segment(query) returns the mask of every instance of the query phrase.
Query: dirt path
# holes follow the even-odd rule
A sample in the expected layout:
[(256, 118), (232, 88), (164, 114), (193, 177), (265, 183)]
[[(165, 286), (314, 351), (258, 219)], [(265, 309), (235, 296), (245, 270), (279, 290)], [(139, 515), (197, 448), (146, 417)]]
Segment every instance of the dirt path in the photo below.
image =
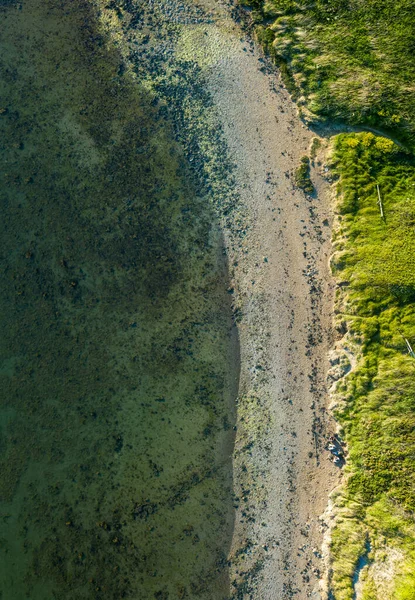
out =
[[(324, 528), (318, 518), (326, 506), (328, 495), (338, 477), (324, 450), (324, 438), (333, 426), (326, 411), (327, 399), (325, 384), (333, 286), (328, 267), (330, 240), (328, 186), (319, 173), (323, 167), (316, 165), (311, 174), (318, 191), (313, 199), (294, 187), (293, 172), (302, 156), (308, 152), (314, 134), (300, 122), (295, 108), (278, 75), (265, 61), (259, 49), (231, 23), (225, 9), (220, 15), (218, 23), (205, 28), (203, 57), (208, 64), (208, 87), (220, 116), (231, 158), (236, 164), (235, 179), (249, 225), (244, 241), (238, 245), (231, 230), (227, 232), (229, 263), (233, 268), (235, 302), (240, 318), (239, 330), (242, 358), (237, 437), (234, 459), (234, 475), (237, 512), (230, 580), (236, 583), (240, 596), (262, 599), (320, 597), (318, 582), (322, 568), (319, 553)], [(216, 2), (211, 5), (218, 13), (220, 6)]]

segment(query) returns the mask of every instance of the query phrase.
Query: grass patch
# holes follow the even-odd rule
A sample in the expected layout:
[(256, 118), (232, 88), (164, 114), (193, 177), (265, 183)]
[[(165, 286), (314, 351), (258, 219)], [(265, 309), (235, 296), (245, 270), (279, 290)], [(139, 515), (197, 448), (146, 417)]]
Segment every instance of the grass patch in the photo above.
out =
[(333, 0), (329, 2), (321, 0), (306, 4), (298, 0), (250, 0), (259, 40), (281, 65), (290, 86), (299, 101), (320, 118), (328, 117), (347, 121), (351, 123), (368, 125), (390, 131), (413, 147), (415, 143), (415, 87), (412, 82), (415, 68), (415, 24), (413, 3), (409, 0), (368, 0), (362, 3), (355, 0)]
[[(354, 596), (353, 578), (367, 538), (371, 543), (370, 564), (365, 570), (364, 597), (400, 600), (413, 597), (414, 584), (415, 530), (413, 518), (415, 505), (415, 359), (408, 354), (406, 340), (415, 346), (415, 166), (413, 158), (390, 140), (367, 133), (338, 135), (333, 144), (332, 167), (337, 176), (338, 226), (333, 239), (335, 252), (332, 264), (336, 278), (345, 283), (336, 297), (337, 321), (348, 323), (347, 343), (353, 347), (358, 360), (357, 367), (336, 387), (339, 404), (336, 415), (343, 428), (350, 452), (345, 489), (336, 501), (340, 514), (332, 538), (332, 553), (333, 567), (331, 583), (335, 600), (351, 600)], [(378, 186), (384, 210), (384, 219), (380, 213), (378, 202)], [(377, 571), (381, 573), (391, 572), (393, 576), (388, 578), (376, 575)]]

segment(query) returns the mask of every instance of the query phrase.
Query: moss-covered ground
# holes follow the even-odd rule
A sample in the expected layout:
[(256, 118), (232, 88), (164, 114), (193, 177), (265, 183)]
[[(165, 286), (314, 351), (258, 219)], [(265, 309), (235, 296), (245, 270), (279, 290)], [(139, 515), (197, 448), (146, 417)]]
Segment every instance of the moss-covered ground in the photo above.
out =
[(334, 120), (375, 131), (340, 135), (332, 140), (332, 167), (338, 178), (336, 185), (337, 223), (334, 232), (333, 272), (339, 284), (336, 301), (336, 326), (348, 351), (356, 354), (356, 367), (336, 386), (337, 416), (349, 448), (344, 489), (335, 496), (338, 515), (332, 538), (330, 584), (332, 597), (338, 600), (365, 599), (406, 600), (415, 599), (415, 355), (409, 351), (415, 344), (415, 165), (413, 153), (415, 142), (415, 89), (413, 85), (415, 24), (415, 9), (409, 0), (392, 1), (318, 0), (310, 5), (294, 0), (243, 0), (241, 4), (249, 7), (257, 38), (278, 64), (303, 116), (314, 123)]
[[(415, 339), (415, 261), (413, 252), (415, 241), (415, 164), (411, 156), (390, 140), (367, 133), (338, 135), (333, 144), (332, 167), (338, 175), (338, 224), (334, 236), (333, 272), (341, 284), (336, 297), (336, 325), (343, 334), (347, 328), (346, 342), (357, 356), (357, 367), (337, 385), (336, 395), (338, 406), (336, 411), (350, 450), (345, 488), (336, 499), (340, 510), (332, 541), (332, 586), (336, 598), (347, 600), (354, 597), (354, 577), (359, 558), (367, 552), (368, 564), (363, 570), (365, 598), (392, 598), (402, 600), (414, 597), (415, 531), (413, 516), (415, 508), (414, 462), (415, 448), (415, 356), (409, 353), (407, 342), (412, 346)], [(393, 566), (388, 565), (394, 552), (399, 552), (400, 558)], [(392, 576), (391, 582), (381, 574), (389, 569)]]
[(304, 190), (305, 192), (310, 194), (314, 192), (314, 187), (310, 178), (310, 158), (307, 156), (302, 156), (300, 163), (295, 172), (295, 182), (297, 186)]

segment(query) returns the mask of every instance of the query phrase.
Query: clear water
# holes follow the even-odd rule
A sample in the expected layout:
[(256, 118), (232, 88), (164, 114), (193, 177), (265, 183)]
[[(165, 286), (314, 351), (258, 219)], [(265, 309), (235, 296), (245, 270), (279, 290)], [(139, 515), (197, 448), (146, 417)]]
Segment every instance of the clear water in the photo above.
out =
[(0, 597), (5, 600), (106, 599), (227, 598), (229, 591), (226, 559), (233, 527), (231, 463), (238, 348), (232, 321), (226, 262), (217, 214), (204, 195), (206, 188), (191, 169), (164, 106), (137, 79), (130, 78), (116, 46), (103, 34), (88, 3), (75, 0), (17, 2), (1, 0), (0, 5), (0, 238), (1, 242), (0, 431)]

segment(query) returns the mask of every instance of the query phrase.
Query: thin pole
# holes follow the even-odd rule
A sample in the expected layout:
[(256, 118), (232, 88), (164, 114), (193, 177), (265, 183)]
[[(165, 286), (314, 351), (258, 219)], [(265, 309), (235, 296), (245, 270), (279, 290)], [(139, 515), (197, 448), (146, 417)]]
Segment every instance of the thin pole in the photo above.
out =
[(401, 331), (398, 330), (401, 336), (404, 340), (406, 343), (408, 353), (411, 357), (415, 359), (415, 353), (408, 339), (403, 335)]
[(379, 205), (381, 217), (383, 220), (384, 216), (383, 205), (382, 203), (379, 186), (380, 185), (376, 184), (378, 196), (378, 200), (377, 204)]
[(407, 338), (404, 338), (407, 345), (408, 351), (409, 354), (414, 358), (415, 358), (415, 354)]

